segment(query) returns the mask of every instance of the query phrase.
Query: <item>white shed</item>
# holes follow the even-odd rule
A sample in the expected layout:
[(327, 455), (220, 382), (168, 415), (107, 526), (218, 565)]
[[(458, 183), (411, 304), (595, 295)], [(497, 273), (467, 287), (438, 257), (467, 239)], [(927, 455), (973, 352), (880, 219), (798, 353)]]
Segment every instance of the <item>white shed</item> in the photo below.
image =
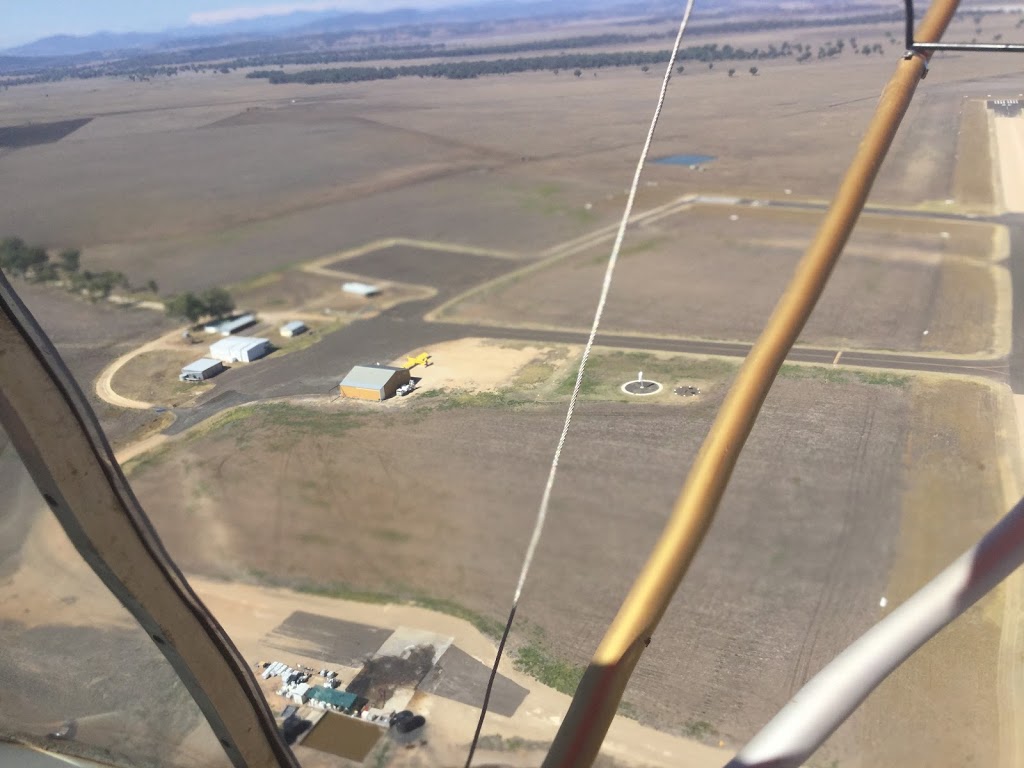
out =
[(182, 381), (198, 382), (207, 380), (215, 376), (224, 370), (224, 366), (220, 359), (202, 358), (182, 368), (178, 378)]
[(350, 293), (366, 297), (372, 297), (378, 295), (381, 291), (379, 286), (354, 281), (345, 283), (341, 286), (344, 292)]
[(217, 333), (223, 336), (227, 336), (232, 335), (256, 323), (257, 319), (255, 314), (249, 313), (224, 320), (212, 321), (204, 326), (204, 330), (209, 333)]
[(293, 337), (301, 334), (308, 330), (306, 325), (301, 321), (292, 321), (287, 323), (280, 328), (280, 335), (283, 337)]
[(210, 353), (211, 357), (224, 362), (252, 362), (268, 354), (271, 350), (270, 340), (263, 338), (236, 336), (230, 336), (219, 340), (210, 345)]

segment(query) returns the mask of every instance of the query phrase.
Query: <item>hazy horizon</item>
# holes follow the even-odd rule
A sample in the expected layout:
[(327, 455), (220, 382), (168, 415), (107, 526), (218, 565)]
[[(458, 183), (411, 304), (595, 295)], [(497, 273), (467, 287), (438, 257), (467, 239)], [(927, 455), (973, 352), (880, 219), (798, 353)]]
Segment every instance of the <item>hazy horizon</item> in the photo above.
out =
[(284, 16), (301, 11), (384, 11), (398, 8), (425, 9), (457, 5), (483, 4), (489, 0), (192, 0), (137, 3), (132, 0), (95, 0), (91, 2), (70, 4), (63, 0), (39, 0), (31, 4), (20, 4), (7, 17), (0, 35), (0, 49), (11, 48), (55, 35), (85, 36), (103, 32), (116, 33), (157, 33), (171, 29), (193, 26), (199, 29), (210, 25), (275, 16)]

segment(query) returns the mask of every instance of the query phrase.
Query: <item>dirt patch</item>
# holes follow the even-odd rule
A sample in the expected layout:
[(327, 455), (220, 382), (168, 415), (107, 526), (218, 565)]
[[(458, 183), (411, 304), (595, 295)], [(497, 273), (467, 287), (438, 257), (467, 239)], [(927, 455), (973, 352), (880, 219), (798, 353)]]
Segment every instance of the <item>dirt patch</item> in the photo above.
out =
[(111, 381), (113, 391), (128, 398), (157, 404), (166, 407), (178, 407), (190, 405), (213, 387), (213, 383), (193, 383), (180, 381), (178, 377), (182, 367), (206, 355), (208, 351), (206, 345), (196, 344), (179, 349), (162, 349), (145, 352), (134, 357), (115, 373)]
[(144, 452), (165, 439), (160, 433), (172, 424), (175, 418), (174, 414), (168, 410), (160, 413), (152, 413), (148, 420), (144, 420), (133, 430), (124, 434), (117, 440), (111, 443), (119, 461), (123, 463), (131, 457)]
[(466, 338), (437, 345), (427, 350), (411, 350), (409, 354), (391, 361), (395, 365), (405, 365), (409, 358), (425, 351), (431, 353), (430, 366), (418, 365), (412, 369), (412, 375), (420, 379), (418, 386), (421, 392), (445, 390), (475, 393), (512, 387), (518, 389), (538, 389), (546, 384), (549, 389), (573, 363), (571, 358), (578, 352), (567, 346), (538, 346), (474, 338)]

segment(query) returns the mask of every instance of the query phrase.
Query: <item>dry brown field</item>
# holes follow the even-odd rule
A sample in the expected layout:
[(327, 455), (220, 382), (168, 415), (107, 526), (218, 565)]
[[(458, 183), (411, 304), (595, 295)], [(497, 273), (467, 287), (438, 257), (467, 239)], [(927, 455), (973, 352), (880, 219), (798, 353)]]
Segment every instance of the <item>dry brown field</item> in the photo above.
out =
[[(673, 732), (739, 744), (788, 699), (811, 674), (880, 616), (879, 597), (900, 594), (972, 539), (1002, 504), (999, 463), (1004, 445), (976, 425), (1005, 419), (1003, 396), (986, 385), (794, 366), (777, 384), (747, 447), (712, 532), (626, 693), (630, 711), (642, 721)], [(323, 589), (449, 600), (493, 622), (502, 619), (563, 411), (550, 392), (539, 401), (515, 391), (422, 400), (410, 407), (379, 413), (364, 408), (319, 410), (272, 404), (233, 411), (164, 451), (141, 458), (131, 480), (174, 556), (191, 572)], [(617, 381), (623, 371), (641, 366), (659, 378), (682, 372), (708, 389), (683, 408), (590, 400), (581, 407), (565, 454), (548, 527), (521, 608), (513, 648), (538, 642), (569, 666), (585, 663), (657, 534), (734, 368), (720, 362), (617, 355), (595, 362), (595, 375)], [(871, 753), (884, 764), (910, 740), (919, 755), (973, 754), (994, 734), (989, 725), (995, 694), (980, 691), (963, 673), (934, 688), (936, 694), (977, 709), (961, 733), (944, 738), (941, 752), (931, 752), (931, 681), (920, 705), (904, 696), (897, 712), (869, 706), (836, 736), (822, 755), (846, 761)], [(950, 631), (949, 645), (934, 651), (945, 664), (971, 644), (978, 649), (959, 663), (990, 676), (999, 646), (999, 627), (965, 621)], [(952, 497), (930, 492), (928, 500), (958, 517), (965, 494), (980, 493), (971, 524), (928, 527), (927, 534), (913, 533), (921, 523), (917, 497), (939, 475)], [(916, 455), (938, 432), (947, 450), (931, 449), (924, 465)], [(913, 575), (902, 575), (904, 558), (922, 565)], [(979, 610), (998, 610), (995, 597)]]
[[(889, 217), (867, 216), (863, 227), (848, 245), (815, 312), (801, 336), (801, 343), (857, 348), (981, 355), (1006, 353), (997, 342), (997, 329), (1009, 324), (1009, 270), (992, 263), (993, 227), (955, 222), (906, 222)], [(636, 227), (625, 243), (602, 328), (610, 332), (749, 341), (756, 339), (821, 219), (821, 214), (730, 206), (698, 206), (684, 213)], [(608, 245), (601, 245), (544, 268), (502, 278), (451, 307), (443, 317), (472, 323), (587, 329), (605, 269)]]
[[(577, 79), (568, 74), (537, 73), (455, 82), (416, 78), (348, 85), (276, 86), (235, 74), (186, 75), (140, 83), (104, 80), (19, 87), (0, 93), (5, 124), (93, 117), (89, 123), (58, 142), (10, 151), (2, 156), (4, 175), (19, 180), (19, 195), (8, 198), (0, 213), (0, 231), (51, 244), (82, 247), (94, 268), (115, 267), (138, 279), (156, 278), (166, 292), (252, 278), (273, 269), (391, 235), (449, 240), (531, 253), (615, 220), (620, 204), (601, 206), (607, 195), (620, 196), (629, 178), (659, 79), (653, 70), (609, 69)], [(699, 152), (718, 157), (701, 175), (678, 167), (651, 166), (647, 178), (659, 185), (647, 199), (697, 190), (779, 196), (786, 187), (804, 198), (829, 196), (853, 149), (891, 62), (892, 54), (799, 64), (784, 60), (759, 62), (760, 75), (729, 78), (721, 65), (675, 78), (653, 153)], [(950, 57), (934, 65), (875, 188), (875, 200), (907, 205), (950, 197), (961, 99), (965, 93), (979, 94), (1013, 69), (1002, 57)], [(776, 42), (790, 39), (840, 37), (838, 29), (794, 35), (779, 31)], [(763, 44), (769, 33), (729, 38), (734, 45)]]

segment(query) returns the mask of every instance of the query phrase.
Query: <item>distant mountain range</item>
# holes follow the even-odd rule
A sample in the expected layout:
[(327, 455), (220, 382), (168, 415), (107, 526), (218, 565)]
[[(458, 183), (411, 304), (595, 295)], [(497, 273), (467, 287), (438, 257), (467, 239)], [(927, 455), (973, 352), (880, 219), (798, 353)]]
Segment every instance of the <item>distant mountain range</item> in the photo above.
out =
[(471, 5), (459, 4), (432, 10), (400, 9), (376, 12), (303, 11), (207, 26), (189, 26), (152, 33), (129, 32), (125, 33), (99, 32), (85, 36), (55, 35), (1, 51), (0, 57), (30, 57), (37, 58), (74, 57), (88, 54), (99, 56), (216, 45), (268, 37), (288, 37), (425, 24), (474, 22), (549, 17), (576, 17), (597, 12), (628, 13), (668, 10), (678, 13), (678, 4), (665, 1), (639, 2), (624, 0), (578, 0), (572, 4), (547, 0), (493, 0)]
[[(37, 82), (81, 70), (86, 77), (98, 74), (124, 74), (149, 75), (145, 68), (201, 61), (233, 60), (242, 57), (263, 57), (298, 51), (314, 52), (329, 49), (348, 37), (368, 32), (386, 46), (388, 38), (400, 41), (397, 46), (434, 43), (430, 27), (445, 26), (448, 32), (476, 32), (504, 22), (536, 21), (543, 26), (580, 18), (641, 19), (651, 23), (676, 20), (681, 11), (681, 0), (522, 0), (491, 0), (468, 5), (468, 0), (454, 0), (456, 4), (432, 10), (398, 9), (376, 12), (303, 11), (215, 25), (183, 27), (156, 32), (96, 33), (84, 36), (55, 35), (0, 52), (0, 75), (21, 78), (18, 82)], [(872, 13), (893, 12), (891, 0), (788, 0), (776, 6), (761, 0), (719, 0), (696, 8), (694, 32), (723, 30), (734, 26), (749, 27), (751, 20), (772, 22), (832, 16), (850, 19)]]
[[(679, 17), (682, 5), (679, 0), (493, 0), (469, 4), (464, 0), (454, 0), (452, 5), (430, 10), (396, 9), (377, 12), (299, 11), (284, 15), (273, 15), (221, 24), (173, 28), (158, 32), (99, 32), (83, 36), (53, 35), (26, 44), (0, 51), (0, 59), (9, 63), (12, 58), (57, 59), (64, 57), (108, 58), (141, 53), (213, 46), (272, 38), (284, 38), (443, 23), (465, 23), (531, 19), (577, 19), (582, 16), (605, 15)], [(713, 4), (697, 5), (695, 20), (725, 20), (738, 14), (858, 13), (892, 7), (891, 0), (789, 0), (778, 6), (759, 0), (716, 0)]]

